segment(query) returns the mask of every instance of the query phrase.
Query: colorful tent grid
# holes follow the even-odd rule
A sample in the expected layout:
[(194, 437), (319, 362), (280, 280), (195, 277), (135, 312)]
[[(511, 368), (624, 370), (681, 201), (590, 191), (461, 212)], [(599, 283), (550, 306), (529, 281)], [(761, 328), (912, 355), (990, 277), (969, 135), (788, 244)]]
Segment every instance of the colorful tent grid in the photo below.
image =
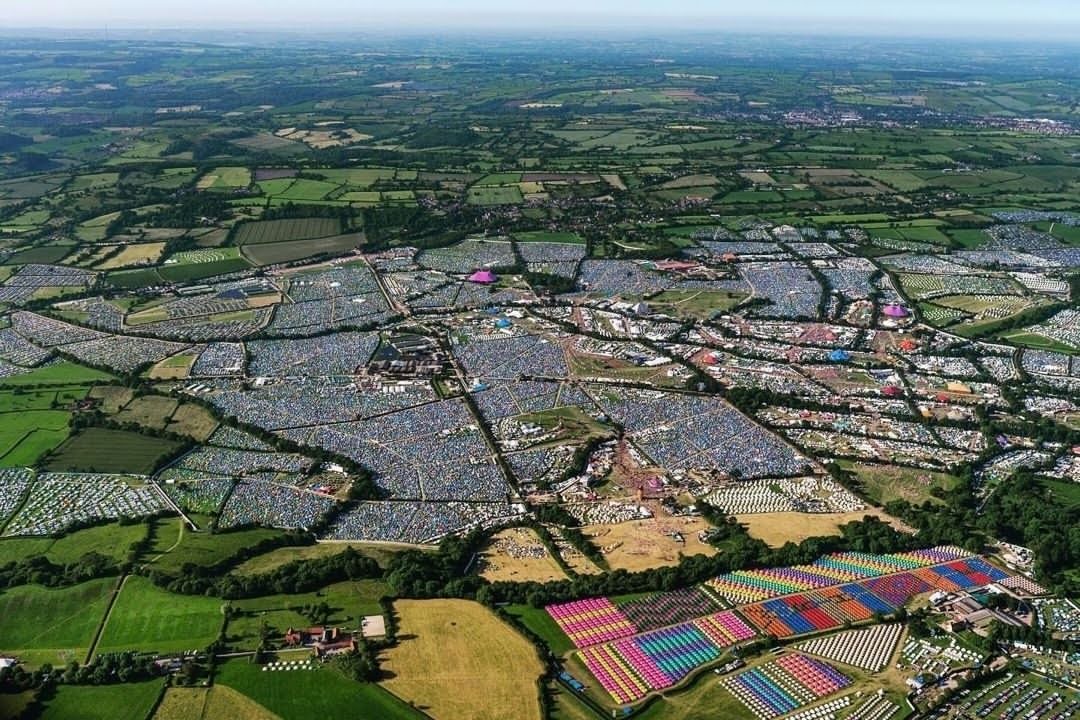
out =
[(624, 603), (619, 606), (628, 619), (641, 631), (645, 631), (682, 623), (718, 611), (721, 607), (712, 596), (700, 587), (692, 587), (686, 589), (647, 596)]
[(783, 655), (775, 661), (758, 666), (725, 680), (723, 685), (759, 718), (765, 720), (789, 713), (802, 706), (834, 693), (851, 684), (851, 680), (824, 662), (801, 655)]
[(579, 657), (604, 689), (618, 702), (625, 703), (639, 699), (651, 690), (661, 690), (676, 684), (696, 669), (719, 658), (722, 649), (755, 636), (754, 630), (732, 611), (723, 611), (694, 621), (585, 649), (579, 652)]
[(545, 609), (576, 647), (581, 648), (636, 634), (637, 629), (624, 613), (607, 598), (593, 598), (549, 606)]
[(962, 549), (952, 546), (941, 546), (933, 548), (889, 555), (880, 555), (858, 552), (835, 553), (818, 559), (812, 564), (789, 567), (739, 571), (726, 574), (708, 581), (707, 585), (724, 597), (737, 604), (753, 603), (785, 595), (921, 568), (938, 563), (956, 561), (966, 555)]

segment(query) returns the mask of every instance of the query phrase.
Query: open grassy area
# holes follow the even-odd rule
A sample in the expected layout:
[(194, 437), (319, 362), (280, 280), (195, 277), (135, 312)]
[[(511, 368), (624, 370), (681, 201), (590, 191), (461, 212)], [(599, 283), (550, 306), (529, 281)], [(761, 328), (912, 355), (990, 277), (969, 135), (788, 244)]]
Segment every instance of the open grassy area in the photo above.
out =
[[(495, 533), (481, 552), (480, 559), (480, 574), (486, 579), (492, 582), (504, 581), (519, 582), (546, 582), (565, 579), (566, 575), (556, 561), (542, 546), (539, 538), (533, 530), (526, 528), (512, 528)], [(534, 546), (543, 550), (542, 557), (514, 557), (512, 551), (515, 547)]]
[(65, 385), (84, 384), (106, 382), (115, 378), (110, 374), (67, 361), (44, 366), (29, 373), (0, 379), (0, 388), (50, 384)]
[(181, 446), (178, 442), (133, 432), (91, 427), (76, 433), (56, 449), (44, 464), (47, 470), (61, 472), (92, 472), (150, 474), (162, 459), (172, 454)]
[(110, 596), (116, 584), (116, 578), (104, 578), (65, 588), (47, 588), (37, 585), (26, 585), (9, 589), (0, 594), (0, 616), (3, 620), (4, 633), (0, 637), (0, 654), (13, 655), (31, 664), (52, 663), (59, 666), (72, 660), (83, 661), (103, 616)]
[[(212, 565), (234, 556), (242, 549), (257, 544), (263, 540), (283, 535), (282, 531), (268, 528), (251, 528), (232, 532), (212, 533), (207, 531), (186, 533), (181, 543), (174, 549), (154, 562), (155, 568), (163, 572), (177, 574), (181, 572), (185, 564), (190, 563), (197, 565)], [(201, 529), (209, 527), (212, 518), (195, 515), (194, 519)]]
[(362, 616), (382, 614), (379, 599), (389, 594), (389, 587), (379, 580), (357, 580), (334, 583), (314, 592), (291, 594), (281, 594), (238, 600), (232, 603), (233, 607), (240, 612), (230, 620), (227, 629), (227, 641), (230, 645), (244, 649), (253, 649), (259, 644), (261, 627), (264, 622), (269, 625), (278, 637), (290, 627), (308, 626), (311, 622), (297, 611), (305, 605), (317, 605), (325, 602), (330, 608), (328, 623), (351, 629), (359, 628)]
[(742, 293), (722, 291), (690, 291), (668, 290), (646, 301), (652, 311), (679, 317), (707, 320), (720, 313), (726, 312), (746, 297)]
[(460, 600), (402, 601), (394, 605), (400, 617), (401, 644), (384, 652), (382, 668), (392, 677), (384, 683), (393, 692), (438, 718), (470, 717), (476, 720), (526, 719), (541, 717), (534, 684), (543, 669), (532, 645), (479, 604)]
[(555, 655), (561, 656), (574, 649), (574, 645), (546, 611), (542, 608), (536, 608), (526, 605), (508, 605), (505, 610), (514, 617), (532, 632), (543, 640)]
[(798, 543), (810, 537), (837, 535), (842, 525), (861, 520), (869, 514), (900, 529), (904, 526), (900, 522), (873, 507), (862, 511), (822, 514), (789, 512), (736, 515), (737, 521), (746, 527), (751, 535), (762, 540), (772, 547), (780, 547), (789, 542)]
[(245, 657), (227, 661), (220, 666), (215, 679), (217, 685), (234, 689), (283, 720), (309, 720), (313, 718), (337, 718), (358, 717), (391, 720), (418, 720), (421, 716), (400, 700), (375, 684), (361, 684), (346, 678), (332, 669), (322, 668), (312, 671), (264, 673), (259, 665), (251, 664)]
[(156, 679), (151, 681), (100, 686), (60, 686), (52, 699), (47, 701), (40, 720), (145, 720), (162, 691), (163, 681)]
[(161, 652), (202, 649), (215, 640), (223, 624), (222, 601), (214, 598), (173, 594), (157, 588), (148, 579), (137, 576), (128, 576), (106, 623), (98, 648), (98, 652), (133, 650)]
[(244, 245), (243, 254), (254, 264), (258, 266), (289, 262), (319, 255), (339, 255), (349, 252), (363, 243), (364, 237), (361, 233), (354, 233), (302, 240)]
[(933, 498), (931, 491), (936, 488), (950, 491), (960, 480), (952, 475), (920, 469), (895, 466), (883, 466), (857, 463), (843, 460), (839, 463), (844, 469), (855, 473), (862, 485), (864, 493), (877, 504), (882, 505), (895, 500), (905, 500), (914, 504), (919, 504)]
[(339, 234), (341, 230), (341, 222), (335, 218), (296, 218), (245, 223), (237, 229), (235, 239), (236, 245), (271, 243), (319, 238)]
[(252, 575), (270, 572), (290, 562), (322, 558), (339, 554), (348, 548), (352, 548), (365, 555), (368, 549), (361, 543), (319, 543), (306, 546), (278, 548), (269, 552), (254, 557), (242, 563), (234, 569), (235, 573), (241, 575)]
[(52, 563), (61, 564), (75, 562), (84, 554), (94, 552), (118, 562), (124, 561), (131, 546), (146, 537), (148, 527), (147, 523), (129, 524), (112, 523), (83, 529), (66, 534), (59, 538), (45, 537), (16, 537), (0, 539), (0, 565), (35, 555), (45, 555)]

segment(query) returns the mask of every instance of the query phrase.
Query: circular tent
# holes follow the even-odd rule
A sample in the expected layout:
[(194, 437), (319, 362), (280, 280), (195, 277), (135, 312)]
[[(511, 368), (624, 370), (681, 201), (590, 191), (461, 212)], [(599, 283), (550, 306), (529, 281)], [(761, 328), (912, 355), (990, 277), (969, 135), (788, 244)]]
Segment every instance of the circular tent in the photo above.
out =
[(904, 318), (909, 315), (909, 311), (905, 308), (899, 305), (893, 304), (886, 305), (883, 311), (885, 315), (891, 318)]

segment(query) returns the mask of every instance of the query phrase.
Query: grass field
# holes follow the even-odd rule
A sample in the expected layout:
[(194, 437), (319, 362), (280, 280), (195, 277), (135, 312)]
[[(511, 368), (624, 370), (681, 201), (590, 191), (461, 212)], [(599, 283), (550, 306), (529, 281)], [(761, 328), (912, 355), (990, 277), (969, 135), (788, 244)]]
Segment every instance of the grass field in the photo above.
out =
[(99, 270), (109, 270), (137, 265), (150, 264), (156, 263), (160, 258), (165, 248), (165, 242), (151, 242), (131, 245), (127, 246), (117, 254), (95, 266)]
[(258, 645), (261, 625), (265, 621), (277, 632), (282, 634), (291, 626), (309, 625), (309, 621), (299, 614), (296, 609), (309, 604), (327, 603), (331, 610), (328, 621), (332, 624), (350, 628), (358, 628), (360, 617), (381, 614), (382, 610), (378, 600), (389, 593), (389, 587), (377, 580), (357, 580), (331, 584), (315, 592), (273, 595), (234, 601), (233, 607), (244, 612), (230, 620), (227, 630), (228, 643), (240, 648), (253, 649)]
[[(187, 562), (197, 565), (212, 565), (234, 556), (242, 549), (268, 539), (282, 535), (282, 531), (266, 528), (253, 528), (224, 533), (196, 532), (186, 533), (182, 542), (176, 549), (154, 562), (155, 568), (165, 573), (179, 573)], [(194, 520), (201, 527), (209, 527), (212, 518), (195, 515)]]
[(202, 688), (170, 687), (166, 691), (161, 702), (152, 716), (153, 720), (198, 720), (203, 717), (204, 709), (210, 689)]
[(9, 589), (0, 594), (0, 612), (5, 630), (0, 637), (0, 654), (12, 654), (31, 664), (51, 663), (60, 666), (72, 660), (83, 661), (107, 606), (109, 597), (116, 583), (116, 578), (104, 578), (69, 587), (55, 589), (34, 585), (25, 585)]
[(505, 608), (508, 613), (514, 617), (532, 632), (543, 640), (555, 655), (562, 656), (574, 649), (574, 645), (546, 611), (542, 608), (534, 608), (528, 605), (510, 605)]
[(39, 720), (145, 720), (162, 691), (163, 681), (158, 679), (143, 682), (98, 686), (60, 686), (52, 699), (47, 702)]
[(142, 426), (163, 430), (168, 420), (178, 407), (179, 401), (174, 398), (154, 395), (147, 395), (133, 399), (120, 410), (115, 417), (116, 422), (133, 422)]
[(335, 218), (296, 218), (245, 223), (237, 229), (235, 239), (236, 245), (271, 243), (319, 238), (339, 234), (341, 230), (341, 222)]
[(348, 679), (331, 669), (321, 668), (314, 671), (300, 671), (273, 673), (264, 673), (259, 666), (242, 659), (233, 659), (220, 665), (215, 681), (217, 685), (234, 689), (283, 720), (309, 720), (313, 718), (356, 718), (364, 720), (419, 720), (421, 716), (400, 700), (374, 684), (361, 684)]
[(90, 427), (79, 432), (60, 445), (44, 464), (47, 470), (63, 472), (85, 471), (92, 472), (148, 474), (154, 470), (160, 459), (175, 452), (181, 445), (177, 442), (132, 432)]
[(66, 361), (44, 366), (26, 374), (0, 379), (0, 388), (36, 385), (72, 385), (76, 384), (104, 382), (115, 378), (111, 374)]
[[(638, 520), (622, 523), (585, 526), (581, 529), (603, 551), (605, 560), (612, 569), (622, 569), (632, 572), (663, 565), (676, 565), (683, 556), (702, 555), (714, 555), (717, 549), (698, 540), (698, 533), (708, 528), (708, 523), (700, 518), (682, 518), (659, 517), (646, 520)], [(680, 544), (670, 536), (674, 531), (683, 534), (685, 542)]]
[(515, 185), (510, 186), (470, 187), (467, 193), (466, 200), (469, 204), (483, 206), (509, 204), (519, 204), (523, 199), (520, 189)]
[(34, 555), (43, 555), (56, 565), (75, 562), (86, 553), (95, 552), (118, 562), (125, 561), (130, 546), (146, 537), (149, 528), (145, 523), (125, 524), (114, 523), (91, 527), (66, 534), (59, 538), (43, 537), (0, 538), (0, 565)]
[(103, 652), (126, 650), (138, 650), (160, 652), (203, 649), (217, 638), (223, 624), (222, 601), (213, 598), (172, 594), (158, 588), (147, 579), (137, 576), (129, 576), (109, 616), (97, 650)]
[(218, 425), (218, 421), (203, 407), (189, 403), (183, 403), (175, 410), (167, 425), (168, 431), (189, 436), (200, 441), (206, 441)]
[(952, 475), (919, 469), (894, 466), (882, 466), (863, 464), (841, 460), (840, 464), (844, 469), (855, 473), (862, 485), (866, 495), (878, 505), (883, 505), (894, 500), (905, 500), (914, 504), (920, 504), (925, 501), (935, 499), (931, 493), (934, 488), (949, 490), (955, 487), (960, 479)]
[(586, 240), (576, 233), (572, 232), (532, 231), (513, 233), (513, 239), (518, 242), (539, 242), (569, 244), (585, 244)]
[(242, 252), (254, 265), (261, 266), (294, 261), (322, 254), (333, 255), (345, 254), (363, 243), (365, 236), (361, 233), (355, 233), (304, 240), (244, 245)]
[(252, 558), (237, 566), (233, 572), (240, 575), (253, 575), (269, 572), (291, 562), (321, 558), (337, 555), (351, 547), (363, 553), (365, 548), (359, 544), (343, 543), (319, 543), (307, 546), (279, 548)]
[(277, 716), (251, 699), (230, 687), (223, 685), (217, 685), (209, 690), (201, 719), (206, 720), (277, 720)]
[(813, 514), (790, 512), (748, 514), (735, 516), (739, 523), (745, 526), (753, 537), (761, 539), (771, 547), (780, 547), (789, 542), (798, 543), (810, 537), (836, 535), (842, 525), (861, 520), (867, 515), (873, 515), (899, 529), (902, 527), (899, 522), (877, 509), (871, 508), (865, 510), (847, 513)]
[(407, 637), (399, 645), (384, 652), (382, 668), (393, 676), (384, 683), (395, 694), (414, 703), (436, 718), (472, 718), (476, 720), (490, 720), (540, 718), (535, 682), (544, 669), (532, 645), (479, 604), (460, 600), (401, 601), (395, 604), (400, 620), (401, 636)]
[(647, 303), (654, 311), (681, 317), (695, 318), (703, 320), (711, 319), (715, 315), (728, 310), (740, 302), (745, 296), (745, 294), (722, 291), (702, 291), (668, 290), (650, 299)]

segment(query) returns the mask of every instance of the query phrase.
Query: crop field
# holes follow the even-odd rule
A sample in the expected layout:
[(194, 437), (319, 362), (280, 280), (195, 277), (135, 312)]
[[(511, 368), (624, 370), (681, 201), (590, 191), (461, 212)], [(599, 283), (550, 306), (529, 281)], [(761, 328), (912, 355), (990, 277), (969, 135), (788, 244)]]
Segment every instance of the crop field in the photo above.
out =
[[(403, 601), (394, 604), (400, 618), (401, 635), (406, 638), (399, 645), (384, 652), (383, 667), (394, 676), (385, 682), (386, 687), (400, 697), (424, 706), (435, 717), (471, 717), (477, 720), (500, 720), (504, 718), (540, 718), (540, 711), (535, 692), (535, 680), (543, 671), (535, 649), (483, 606), (467, 601), (455, 600)], [(460, 688), (470, 688), (466, 694)]]
[(341, 222), (335, 218), (300, 218), (254, 222), (243, 224), (237, 230), (235, 240), (238, 245), (244, 245), (313, 239), (339, 234), (341, 230)]
[(166, 427), (169, 431), (188, 436), (200, 441), (206, 441), (218, 426), (218, 421), (203, 407), (189, 403), (179, 405), (168, 421)]
[(51, 453), (45, 465), (48, 470), (63, 472), (95, 472), (149, 474), (162, 458), (174, 453), (180, 446), (177, 442), (133, 432), (91, 427), (82, 430), (68, 439)]
[(289, 262), (319, 255), (338, 255), (346, 253), (361, 245), (364, 240), (363, 234), (357, 233), (304, 240), (244, 245), (242, 252), (254, 265), (261, 266)]
[(109, 270), (137, 265), (154, 264), (160, 259), (165, 247), (165, 242), (154, 242), (130, 245), (126, 247), (117, 254), (96, 265), (94, 269)]
[(158, 273), (162, 279), (171, 282), (177, 282), (194, 281), (248, 269), (252, 266), (240, 256), (220, 260), (181, 265), (167, 265), (159, 268)]
[(164, 429), (170, 417), (178, 407), (179, 401), (174, 398), (154, 395), (149, 395), (136, 398), (127, 403), (117, 414), (115, 418), (117, 422), (132, 422), (142, 426), (158, 429)]
[(210, 689), (204, 688), (171, 687), (166, 690), (161, 702), (152, 716), (152, 720), (198, 720), (204, 717), (204, 709)]
[(250, 170), (244, 167), (227, 166), (213, 169), (198, 180), (197, 187), (201, 190), (218, 190), (223, 191), (246, 187), (251, 184), (252, 178)]
[(157, 588), (148, 579), (138, 576), (129, 576), (125, 580), (123, 587), (108, 617), (97, 650), (101, 652), (132, 650), (163, 652), (202, 649), (215, 640), (223, 625), (222, 600), (200, 596), (177, 595)]
[(507, 186), (476, 186), (469, 188), (466, 200), (469, 204), (481, 206), (490, 206), (522, 203), (523, 198), (520, 189), (515, 185)]
[(15, 253), (6, 259), (7, 263), (14, 265), (41, 263), (46, 264), (58, 262), (71, 253), (74, 248), (70, 245), (43, 245), (26, 249)]
[(37, 585), (25, 585), (8, 589), (0, 597), (0, 615), (4, 620), (5, 631), (0, 642), (0, 653), (16, 655), (28, 662), (48, 662), (61, 666), (72, 660), (83, 661), (104, 614), (111, 594), (116, 584), (116, 578), (103, 578), (64, 588), (47, 588)]
[(144, 720), (149, 715), (163, 688), (163, 680), (151, 680), (142, 682), (99, 686), (62, 686), (58, 688), (54, 697), (46, 701), (44, 711), (39, 717), (43, 720)]
[(328, 668), (320, 668), (314, 671), (273, 673), (262, 672), (261, 667), (241, 658), (227, 661), (220, 665), (215, 680), (217, 685), (231, 688), (264, 708), (282, 720), (309, 720), (314, 717), (334, 718), (355, 716), (358, 708), (364, 708), (364, 712), (370, 717), (388, 720), (418, 720), (422, 717), (406, 704), (377, 685), (357, 683)]

